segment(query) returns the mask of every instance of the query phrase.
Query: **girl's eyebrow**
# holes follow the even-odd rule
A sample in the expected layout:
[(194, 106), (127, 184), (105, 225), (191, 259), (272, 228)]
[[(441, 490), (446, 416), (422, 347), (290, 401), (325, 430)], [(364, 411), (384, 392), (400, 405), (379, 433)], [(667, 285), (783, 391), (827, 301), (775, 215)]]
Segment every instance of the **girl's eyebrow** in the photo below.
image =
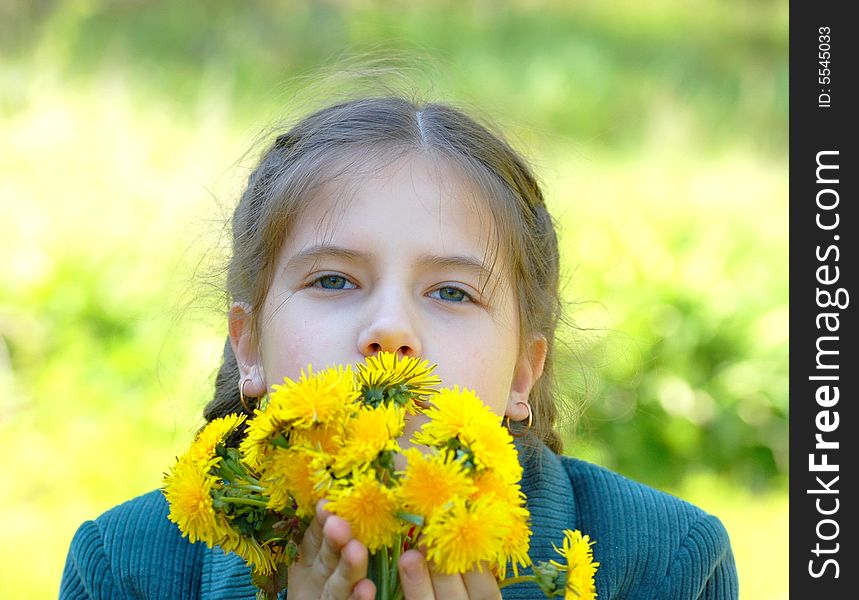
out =
[(348, 260), (357, 260), (365, 257), (361, 253), (342, 247), (324, 243), (320, 243), (306, 248), (298, 252), (289, 259), (285, 265), (284, 270), (288, 270), (297, 265), (303, 263), (314, 262), (322, 258), (340, 258)]
[(443, 269), (454, 269), (463, 270), (472, 274), (477, 277), (479, 281), (488, 281), (492, 276), (492, 271), (487, 267), (483, 261), (471, 256), (465, 255), (439, 256), (440, 255), (424, 255), (418, 261), (418, 265)]
[[(286, 263), (284, 270), (288, 271), (300, 264), (317, 261), (322, 258), (338, 258), (351, 261), (370, 262), (367, 254), (347, 248), (325, 243), (321, 243), (306, 248), (293, 255)], [(447, 256), (435, 255), (422, 255), (417, 262), (418, 266), (445, 269), (459, 269), (469, 272), (482, 281), (489, 280), (492, 276), (492, 270), (488, 268), (483, 261), (475, 257), (467, 255), (451, 255)]]

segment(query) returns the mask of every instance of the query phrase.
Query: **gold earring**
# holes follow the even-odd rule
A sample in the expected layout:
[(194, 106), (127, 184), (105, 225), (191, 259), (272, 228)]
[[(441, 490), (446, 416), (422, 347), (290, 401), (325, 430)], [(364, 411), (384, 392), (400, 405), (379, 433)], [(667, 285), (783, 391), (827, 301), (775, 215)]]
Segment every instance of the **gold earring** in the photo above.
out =
[(249, 382), (251, 382), (251, 377), (247, 377), (242, 379), (239, 384), (240, 400), (243, 406), (248, 413), (252, 413), (253, 411), (249, 406), (245, 397), (243, 390), (244, 386)]
[[(531, 407), (529, 403), (521, 401), (515, 404), (523, 404), (527, 407), (528, 411), (528, 415), (527, 424), (525, 428), (527, 432), (532, 426), (533, 422), (533, 415)], [(521, 437), (525, 433), (514, 433), (512, 429), (511, 430), (509, 415), (504, 417), (504, 425), (507, 429), (510, 434), (514, 437)]]
[(532, 427), (533, 421), (533, 414), (532, 409), (529, 403), (525, 402), (524, 403), (528, 410), (528, 420), (527, 424), (526, 429), (530, 429)]

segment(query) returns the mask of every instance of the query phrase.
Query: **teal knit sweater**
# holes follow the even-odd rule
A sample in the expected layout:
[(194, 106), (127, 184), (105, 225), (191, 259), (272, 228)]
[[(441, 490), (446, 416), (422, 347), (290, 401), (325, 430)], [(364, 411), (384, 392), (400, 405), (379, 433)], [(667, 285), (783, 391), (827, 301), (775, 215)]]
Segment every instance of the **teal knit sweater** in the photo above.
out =
[[(738, 580), (728, 536), (720, 521), (691, 504), (584, 461), (556, 455), (546, 448), (528, 453), (522, 485), (532, 517), (531, 556), (535, 562), (556, 557), (551, 543), (561, 543), (563, 529), (578, 529), (595, 540), (594, 557), (600, 564), (596, 577), (598, 599), (660, 600), (730, 600), (738, 597)], [(199, 543), (191, 545), (167, 518), (168, 506), (161, 492), (156, 490), (109, 510), (95, 520), (83, 523), (72, 540), (61, 584), (60, 599), (84, 598), (117, 600), (125, 598), (227, 600), (254, 599), (255, 591), (243, 559)], [(519, 584), (503, 589), (504, 599), (545, 598), (533, 584)]]

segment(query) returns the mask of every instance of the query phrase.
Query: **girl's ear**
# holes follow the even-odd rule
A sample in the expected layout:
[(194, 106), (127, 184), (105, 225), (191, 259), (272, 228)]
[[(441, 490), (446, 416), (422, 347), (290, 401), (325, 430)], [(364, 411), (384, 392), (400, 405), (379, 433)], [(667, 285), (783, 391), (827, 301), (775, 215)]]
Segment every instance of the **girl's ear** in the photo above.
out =
[(251, 306), (244, 302), (234, 302), (230, 308), (228, 319), (230, 343), (239, 368), (240, 379), (236, 384), (241, 386), (243, 381), (248, 380), (243, 387), (243, 393), (250, 397), (259, 397), (264, 395), (267, 389), (265, 381), (265, 376), (257, 344), (253, 338), (251, 322)]
[(543, 335), (539, 334), (532, 338), (517, 362), (514, 372), (508, 404), (505, 415), (514, 421), (522, 421), (528, 418), (528, 407), (529, 395), (533, 387), (542, 374), (548, 348), (547, 340)]

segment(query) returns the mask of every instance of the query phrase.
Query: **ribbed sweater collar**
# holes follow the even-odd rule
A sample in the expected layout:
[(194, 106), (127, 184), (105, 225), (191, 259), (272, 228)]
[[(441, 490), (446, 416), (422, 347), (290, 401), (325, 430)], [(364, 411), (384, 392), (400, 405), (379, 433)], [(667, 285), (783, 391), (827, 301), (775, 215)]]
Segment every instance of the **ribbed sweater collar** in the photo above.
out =
[[(559, 457), (543, 444), (535, 448), (519, 448), (524, 470), (522, 489), (526, 496), (531, 519), (532, 538), (529, 555), (534, 563), (561, 558), (555, 553), (553, 544), (561, 546), (564, 529), (575, 529), (579, 526), (573, 487)], [(501, 592), (505, 600), (513, 600), (545, 598), (544, 594), (533, 584), (512, 585)], [(530, 569), (526, 569), (525, 573), (530, 573)]]

